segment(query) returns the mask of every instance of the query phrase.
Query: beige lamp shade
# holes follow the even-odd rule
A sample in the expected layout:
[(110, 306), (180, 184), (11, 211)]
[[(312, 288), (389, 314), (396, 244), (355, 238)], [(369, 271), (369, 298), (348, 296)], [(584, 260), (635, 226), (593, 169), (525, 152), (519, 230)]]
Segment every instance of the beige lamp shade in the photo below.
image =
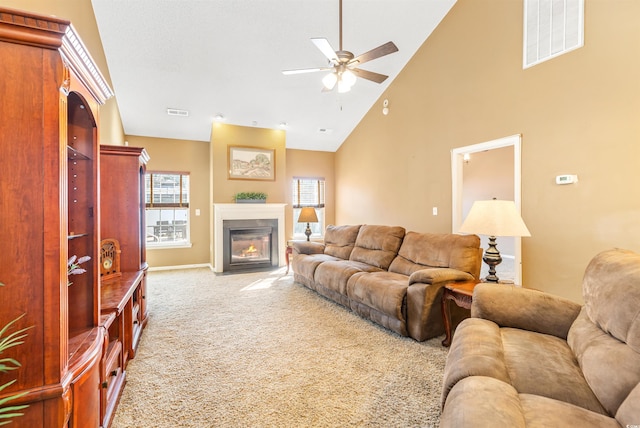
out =
[(513, 201), (495, 200), (487, 200), (483, 201), (475, 201), (464, 222), (458, 232), (492, 236), (502, 236), (527, 237), (531, 235), (524, 222), (519, 214)]
[(305, 207), (301, 209), (300, 217), (299, 215), (298, 222), (301, 223), (305, 223), (318, 222), (318, 220), (315, 209), (312, 207)]

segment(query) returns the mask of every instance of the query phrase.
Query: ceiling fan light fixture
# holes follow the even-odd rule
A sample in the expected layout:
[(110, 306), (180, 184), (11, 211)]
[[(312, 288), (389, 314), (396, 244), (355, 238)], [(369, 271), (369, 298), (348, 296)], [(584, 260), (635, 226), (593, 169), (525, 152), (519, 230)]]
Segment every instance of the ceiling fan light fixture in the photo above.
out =
[(336, 73), (329, 73), (323, 77), (322, 82), (326, 89), (328, 90), (332, 90), (336, 84), (338, 80), (338, 77)]
[(344, 80), (340, 79), (337, 84), (338, 86), (338, 93), (345, 93), (350, 91), (352, 86), (353, 85), (350, 85), (346, 82)]
[(357, 79), (355, 75), (351, 70), (347, 69), (342, 73), (341, 77), (341, 81), (343, 81), (347, 86), (351, 87), (355, 84)]

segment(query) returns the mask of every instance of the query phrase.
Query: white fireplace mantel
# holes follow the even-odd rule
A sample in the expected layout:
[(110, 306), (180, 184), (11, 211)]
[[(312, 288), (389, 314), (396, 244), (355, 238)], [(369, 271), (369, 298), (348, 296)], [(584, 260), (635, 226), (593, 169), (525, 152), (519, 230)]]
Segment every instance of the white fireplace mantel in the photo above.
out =
[(279, 266), (283, 266), (285, 262), (285, 207), (288, 204), (270, 203), (249, 204), (237, 203), (219, 204), (213, 204), (214, 210), (214, 272), (223, 272), (223, 224), (224, 220), (242, 220), (265, 219), (276, 219), (278, 222), (278, 260)]

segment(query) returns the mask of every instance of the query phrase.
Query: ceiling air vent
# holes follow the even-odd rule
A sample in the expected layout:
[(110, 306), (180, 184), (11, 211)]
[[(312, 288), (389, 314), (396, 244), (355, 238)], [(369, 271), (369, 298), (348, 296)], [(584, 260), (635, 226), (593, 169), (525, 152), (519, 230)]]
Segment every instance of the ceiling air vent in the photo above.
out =
[(524, 45), (523, 68), (527, 68), (581, 47), (584, 43), (584, 0), (524, 0)]
[(173, 108), (168, 108), (167, 110), (167, 114), (171, 116), (189, 117), (189, 112), (186, 110), (177, 109)]

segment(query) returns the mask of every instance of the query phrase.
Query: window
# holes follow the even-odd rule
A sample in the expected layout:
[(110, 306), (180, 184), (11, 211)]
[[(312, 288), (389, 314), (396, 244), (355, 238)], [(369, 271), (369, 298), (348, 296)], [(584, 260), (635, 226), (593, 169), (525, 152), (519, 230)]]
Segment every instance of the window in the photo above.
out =
[(181, 246), (190, 245), (189, 222), (189, 173), (153, 172), (146, 172), (145, 177), (146, 229), (147, 246), (152, 247)]
[(308, 177), (294, 177), (292, 184), (292, 199), (294, 227), (293, 234), (295, 239), (306, 239), (305, 232), (307, 223), (297, 223), (302, 207), (314, 207), (319, 222), (309, 224), (312, 232), (311, 237), (319, 238), (323, 236), (323, 232), (325, 227), (324, 209), (325, 205), (325, 182), (324, 178)]

